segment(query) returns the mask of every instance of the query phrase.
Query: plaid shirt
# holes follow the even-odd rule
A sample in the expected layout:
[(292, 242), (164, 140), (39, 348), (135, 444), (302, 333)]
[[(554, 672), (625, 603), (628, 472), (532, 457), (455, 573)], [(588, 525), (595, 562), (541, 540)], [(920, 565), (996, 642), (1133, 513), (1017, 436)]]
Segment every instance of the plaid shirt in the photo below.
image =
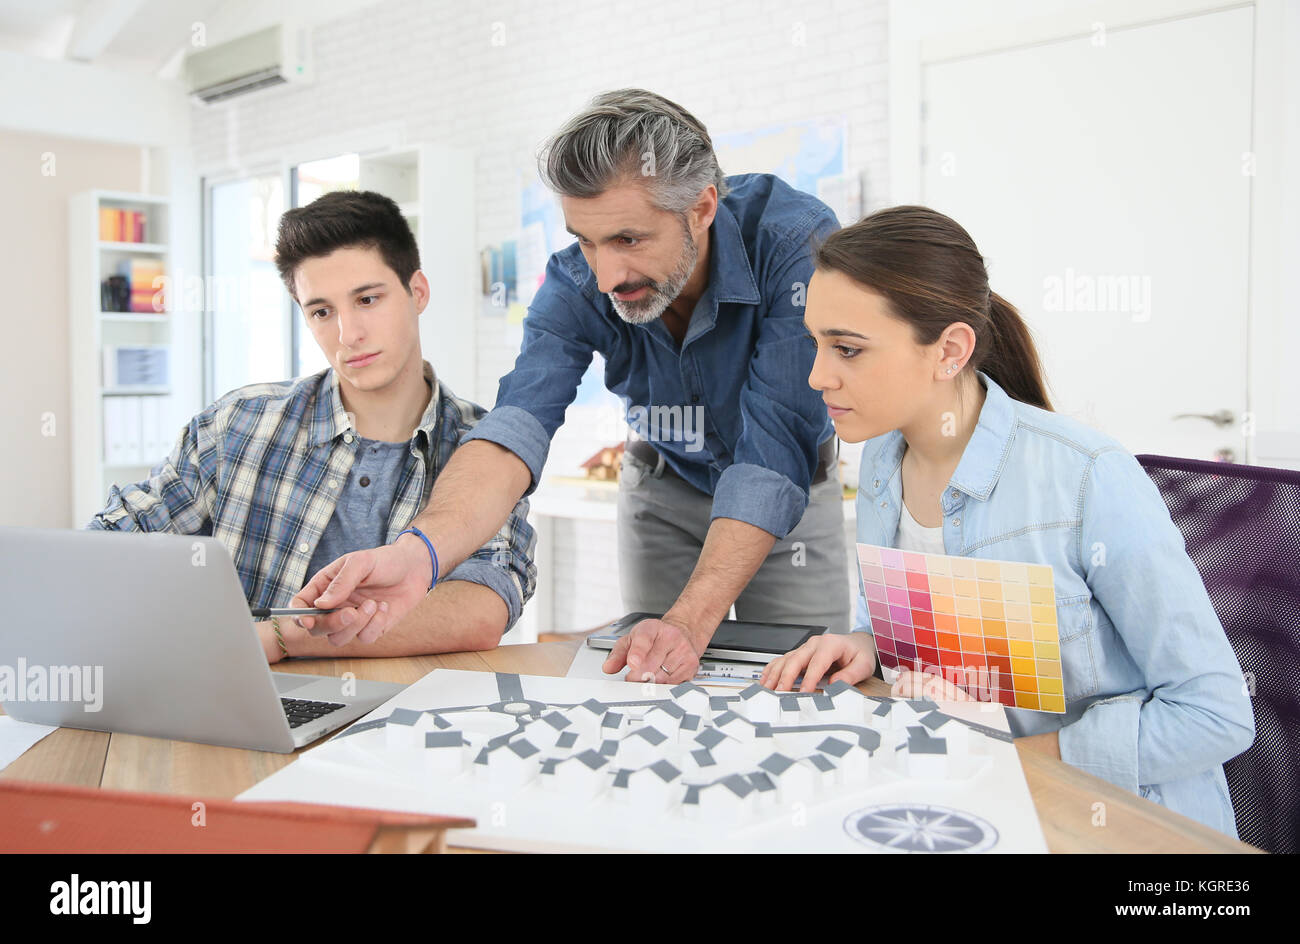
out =
[[(153, 468), (147, 481), (110, 490), (108, 506), (91, 520), (88, 529), (212, 535), (220, 540), (229, 551), (251, 607), (285, 606), (311, 575), (306, 571), (353, 463), (360, 441), (340, 398), (336, 374), (329, 369), (301, 380), (249, 385), (232, 391), (190, 420), (169, 456)], [(426, 503), (433, 483), (464, 435), (486, 414), (481, 406), (458, 398), (436, 378), (427, 361), (423, 372), (434, 393), (413, 436), (387, 523), (387, 542), (392, 543)], [(528, 500), (518, 502), (500, 532), (443, 579), (472, 581), (491, 588), (507, 603), (511, 627), (535, 589), (534, 532), (527, 522)]]

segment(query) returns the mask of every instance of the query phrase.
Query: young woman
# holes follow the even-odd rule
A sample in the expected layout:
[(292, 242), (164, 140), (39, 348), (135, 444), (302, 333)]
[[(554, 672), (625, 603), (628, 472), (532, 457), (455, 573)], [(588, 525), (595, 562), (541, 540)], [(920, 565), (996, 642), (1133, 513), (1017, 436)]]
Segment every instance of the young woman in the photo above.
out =
[[(1051, 410), (1037, 355), (1026, 326), (1012, 305), (990, 291), (983, 259), (969, 235), (953, 220), (925, 207), (903, 206), (880, 211), (829, 237), (817, 252), (804, 318), (818, 349), (809, 385), (821, 391), (841, 439), (864, 442), (857, 500), (857, 541), (924, 552), (1051, 565), (1054, 575), (1066, 712), (1006, 709), (1012, 733), (1024, 743), (1235, 837), (1236, 830), (1222, 763), (1251, 746), (1254, 720), (1240, 668), (1194, 566), (1156, 488), (1133, 457), (1112, 439)], [(802, 674), (802, 690), (811, 691), (824, 676), (854, 684), (876, 673), (877, 657), (865, 600), (859, 599), (855, 633), (820, 636), (767, 667), (762, 684), (787, 691)], [(944, 679), (904, 670), (893, 688), (902, 696), (970, 697)], [(1098, 383), (1111, 382), (1098, 364)]]

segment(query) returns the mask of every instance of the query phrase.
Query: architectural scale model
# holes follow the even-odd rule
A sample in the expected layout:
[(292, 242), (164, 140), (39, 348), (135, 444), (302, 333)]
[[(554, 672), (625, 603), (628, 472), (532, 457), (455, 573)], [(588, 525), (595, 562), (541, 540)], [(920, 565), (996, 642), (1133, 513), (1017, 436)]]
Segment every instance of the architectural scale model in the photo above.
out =
[(776, 693), (755, 684), (737, 693), (716, 694), (692, 683), (665, 686), (437, 669), (386, 704), (246, 792), (240, 799), (310, 801), (475, 817), (478, 828), (449, 834), (451, 845), (524, 850), (999, 852), (1047, 851), (1001, 705), (869, 697), (840, 682), (814, 694)]

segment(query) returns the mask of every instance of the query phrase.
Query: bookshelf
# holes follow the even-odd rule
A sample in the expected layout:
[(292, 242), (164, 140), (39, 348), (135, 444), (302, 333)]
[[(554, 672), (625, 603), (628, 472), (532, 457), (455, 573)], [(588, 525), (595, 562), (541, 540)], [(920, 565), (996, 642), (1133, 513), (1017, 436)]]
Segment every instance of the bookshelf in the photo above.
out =
[[(110, 487), (140, 481), (170, 450), (178, 428), (170, 382), (105, 382), (105, 355), (120, 349), (158, 351), (166, 358), (168, 381), (181, 366), (174, 341), (174, 314), (170, 311), (105, 311), (101, 283), (136, 260), (138, 274), (156, 270), (172, 276), (170, 199), (157, 195), (97, 190), (80, 193), (70, 197), (69, 238), (70, 255), (69, 340), (71, 385), (72, 485), (73, 526), (80, 527), (105, 505)], [(139, 214), (144, 225), (138, 241), (101, 237), (101, 210), (119, 210)], [(111, 443), (106, 442), (106, 417), (108, 433), (125, 432)], [(136, 303), (153, 294), (147, 282)]]

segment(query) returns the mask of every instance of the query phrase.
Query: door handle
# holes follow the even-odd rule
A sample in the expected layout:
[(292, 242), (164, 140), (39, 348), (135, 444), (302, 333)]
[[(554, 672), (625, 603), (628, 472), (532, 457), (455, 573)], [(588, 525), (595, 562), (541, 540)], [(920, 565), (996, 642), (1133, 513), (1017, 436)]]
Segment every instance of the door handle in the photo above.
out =
[(1235, 421), (1235, 414), (1230, 410), (1224, 409), (1212, 414), (1179, 414), (1172, 417), (1176, 420), (1188, 418), (1194, 418), (1207, 420), (1217, 426), (1224, 427), (1231, 426)]

